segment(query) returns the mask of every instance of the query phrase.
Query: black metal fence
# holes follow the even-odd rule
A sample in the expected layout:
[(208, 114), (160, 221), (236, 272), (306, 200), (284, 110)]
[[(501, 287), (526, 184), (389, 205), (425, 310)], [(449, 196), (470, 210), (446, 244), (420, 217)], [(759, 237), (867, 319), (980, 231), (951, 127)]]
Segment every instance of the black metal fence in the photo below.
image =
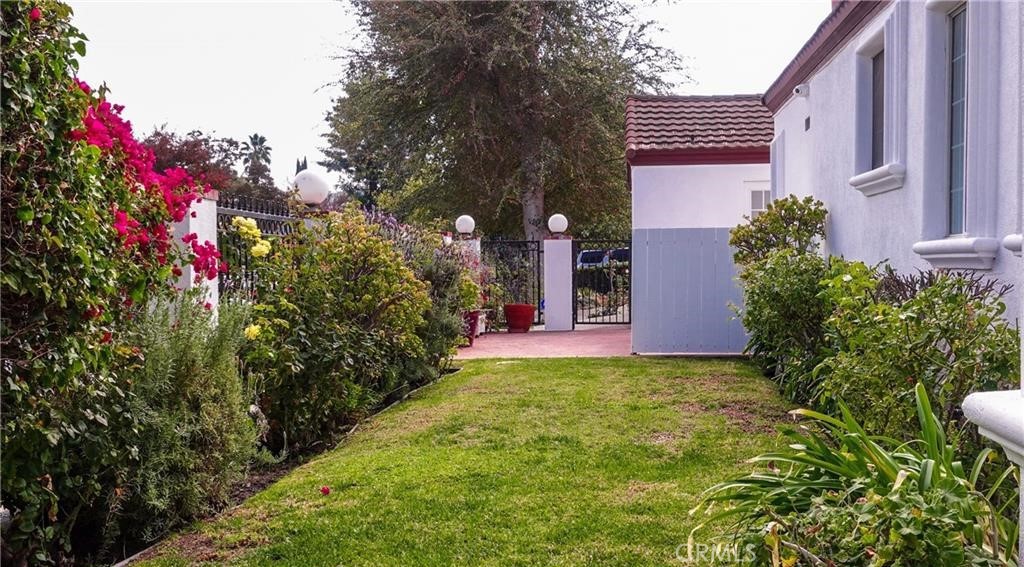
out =
[[(490, 277), (501, 290), (502, 298), (505, 303), (515, 303), (532, 304), (536, 306), (534, 324), (542, 323), (541, 299), (543, 294), (542, 281), (542, 242), (530, 240), (489, 240), (481, 242), (481, 258), (484, 264), (494, 270)], [(497, 317), (500, 321), (503, 314), (497, 313)]]
[(256, 276), (252, 268), (251, 244), (243, 241), (232, 227), (232, 221), (235, 216), (254, 219), (264, 237), (272, 241), (277, 237), (289, 234), (294, 230), (295, 223), (302, 220), (292, 214), (286, 203), (246, 197), (226, 197), (218, 201), (217, 214), (218, 246), (223, 259), (228, 265), (228, 273), (220, 275), (219, 290), (222, 294), (227, 291), (243, 293), (251, 287)]
[(573, 293), (575, 304), (573, 324), (631, 324), (631, 297), (630, 288), (631, 242), (627, 240), (573, 240)]

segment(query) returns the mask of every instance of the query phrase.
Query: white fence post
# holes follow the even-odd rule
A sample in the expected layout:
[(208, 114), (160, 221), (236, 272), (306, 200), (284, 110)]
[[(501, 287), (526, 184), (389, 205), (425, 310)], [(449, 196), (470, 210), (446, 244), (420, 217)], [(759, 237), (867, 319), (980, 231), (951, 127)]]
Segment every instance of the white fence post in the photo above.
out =
[[(176, 243), (181, 246), (189, 246), (180, 239), (188, 233), (196, 233), (199, 245), (208, 241), (217, 246), (217, 205), (219, 196), (217, 191), (211, 190), (206, 193), (201, 202), (193, 203), (190, 208), (190, 212), (182, 222), (174, 223), (173, 232)], [(191, 265), (181, 266), (182, 274), (179, 278), (179, 286), (187, 290), (201, 285), (205, 290), (206, 302), (210, 303), (212, 308), (215, 312), (219, 301), (219, 275), (211, 281), (202, 275), (199, 283), (195, 283), (196, 271)]]
[(573, 329), (573, 311), (574, 307), (573, 288), (573, 273), (575, 260), (572, 256), (573, 242), (571, 238), (556, 238), (544, 240), (543, 283), (544, 327), (546, 331), (567, 331)]

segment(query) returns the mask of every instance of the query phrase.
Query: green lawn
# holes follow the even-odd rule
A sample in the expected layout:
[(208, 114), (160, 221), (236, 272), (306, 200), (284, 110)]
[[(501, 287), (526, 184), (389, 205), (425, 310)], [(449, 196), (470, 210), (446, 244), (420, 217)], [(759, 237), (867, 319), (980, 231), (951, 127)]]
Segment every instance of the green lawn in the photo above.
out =
[[(341, 446), (304, 465), (235, 510), (168, 541), (146, 565), (232, 564), (245, 565), (439, 565), (680, 565), (674, 554), (695, 523), (687, 514), (701, 490), (718, 481), (750, 470), (744, 460), (777, 444), (772, 425), (785, 419), (785, 406), (770, 383), (746, 362), (675, 359), (590, 359), (477, 360), (370, 421)], [(323, 484), (333, 489), (327, 497), (318, 492)]]

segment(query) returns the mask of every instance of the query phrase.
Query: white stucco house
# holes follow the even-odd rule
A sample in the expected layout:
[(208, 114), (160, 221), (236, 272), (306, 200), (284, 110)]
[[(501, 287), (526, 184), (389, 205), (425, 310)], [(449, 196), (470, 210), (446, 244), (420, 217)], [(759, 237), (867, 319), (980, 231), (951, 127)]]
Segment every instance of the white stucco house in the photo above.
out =
[(775, 135), (772, 144), (772, 195), (812, 195), (824, 202), (830, 211), (826, 252), (872, 263), (887, 260), (902, 271), (933, 268), (977, 269), (1018, 287), (1008, 299), (1010, 317), (1020, 312), (1021, 274), (1022, 97), (1022, 36), (1024, 4), (1016, 1), (898, 0), (875, 2), (834, 2), (832, 11), (764, 95), (764, 102), (774, 116)]
[[(764, 95), (763, 101), (773, 114), (775, 133), (771, 143), (772, 195), (814, 195), (829, 207), (826, 252), (872, 263), (887, 260), (902, 271), (933, 268), (975, 270), (1016, 286), (1008, 301), (1007, 317), (1021, 321), (1022, 274), (1021, 245), (1024, 167), (1024, 2), (1013, 0), (888, 0), (834, 2), (832, 11)], [(1024, 466), (1024, 395), (1019, 391), (973, 393), (964, 403), (964, 413), (986, 436), (1001, 444), (1013, 461)], [(1024, 520), (1020, 542), (1024, 550)]]
[(763, 209), (770, 199), (769, 147), (773, 130), (772, 117), (757, 95), (724, 96), (631, 96), (626, 103), (626, 156), (632, 202), (632, 350), (637, 353), (736, 354), (743, 352), (747, 338), (740, 322), (734, 318), (728, 304), (741, 302), (741, 294), (734, 280), (736, 272), (728, 245), (729, 230)]

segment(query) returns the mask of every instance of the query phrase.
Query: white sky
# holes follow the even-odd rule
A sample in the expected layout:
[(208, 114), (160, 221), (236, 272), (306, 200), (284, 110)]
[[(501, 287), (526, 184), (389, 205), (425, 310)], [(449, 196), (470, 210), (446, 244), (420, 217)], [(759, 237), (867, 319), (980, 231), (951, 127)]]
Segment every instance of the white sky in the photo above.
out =
[[(126, 106), (124, 114), (141, 138), (161, 123), (180, 133), (195, 129), (243, 140), (256, 131), (267, 137), (272, 150), (272, 175), (281, 187), (293, 175), (295, 159), (307, 155), (312, 169), (319, 169), (325, 114), (341, 89), (331, 85), (341, 75), (341, 63), (332, 59), (354, 40), (356, 29), (352, 11), (344, 2), (127, 2), (72, 0), (75, 24), (89, 37), (88, 50), (78, 74), (94, 87), (105, 81), (111, 90), (110, 100)], [(728, 94), (764, 92), (830, 10), (830, 0), (746, 1), (685, 1), (639, 8), (641, 17), (657, 20), (665, 30), (657, 39), (687, 58), (694, 83), (677, 87), (679, 94)]]

